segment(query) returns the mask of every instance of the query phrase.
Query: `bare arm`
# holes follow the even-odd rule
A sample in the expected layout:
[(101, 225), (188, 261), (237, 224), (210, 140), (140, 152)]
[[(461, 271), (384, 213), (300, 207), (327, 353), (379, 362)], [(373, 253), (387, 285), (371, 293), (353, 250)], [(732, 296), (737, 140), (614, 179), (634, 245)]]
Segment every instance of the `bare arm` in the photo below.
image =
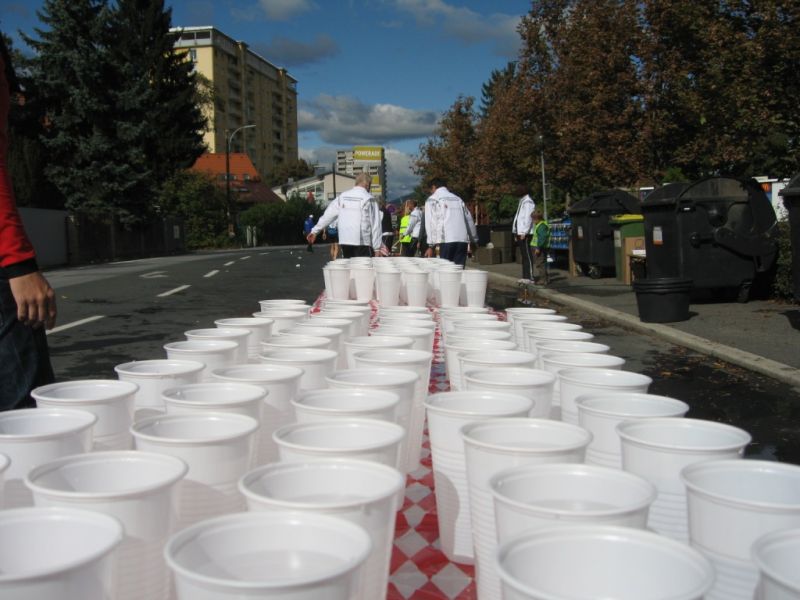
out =
[(9, 279), (10, 288), (17, 305), (17, 316), (21, 322), (37, 327), (43, 325), (50, 330), (55, 324), (57, 313), (55, 295), (54, 291), (44, 276), (39, 271)]

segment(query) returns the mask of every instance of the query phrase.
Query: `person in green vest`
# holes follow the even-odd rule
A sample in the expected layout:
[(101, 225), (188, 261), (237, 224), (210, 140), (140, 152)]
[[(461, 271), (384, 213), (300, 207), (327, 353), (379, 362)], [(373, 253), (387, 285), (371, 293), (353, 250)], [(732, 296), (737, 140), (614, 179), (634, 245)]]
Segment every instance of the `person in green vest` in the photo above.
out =
[(547, 253), (550, 243), (550, 227), (543, 217), (543, 213), (539, 210), (535, 210), (532, 214), (533, 223), (532, 238), (530, 244), (533, 250), (533, 279), (535, 284), (540, 284), (547, 285), (549, 281), (547, 269)]
[(416, 255), (419, 232), (421, 221), (421, 213), (417, 208), (416, 200), (410, 199), (405, 202), (404, 214), (400, 222), (399, 232), (401, 245), (401, 255), (412, 257)]

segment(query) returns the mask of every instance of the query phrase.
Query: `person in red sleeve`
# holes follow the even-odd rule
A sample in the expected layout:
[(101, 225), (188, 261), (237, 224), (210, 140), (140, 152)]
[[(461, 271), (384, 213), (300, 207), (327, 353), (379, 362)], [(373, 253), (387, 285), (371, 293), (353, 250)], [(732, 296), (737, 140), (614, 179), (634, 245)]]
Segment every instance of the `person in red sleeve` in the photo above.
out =
[(57, 312), (54, 292), (46, 279), (39, 271), (34, 250), (25, 232), (17, 209), (7, 165), (8, 147), (8, 115), (12, 92), (17, 93), (19, 89), (4, 40), (0, 34), (0, 410), (34, 407), (36, 402), (30, 396), (31, 389), (54, 381), (45, 332), (54, 326)]

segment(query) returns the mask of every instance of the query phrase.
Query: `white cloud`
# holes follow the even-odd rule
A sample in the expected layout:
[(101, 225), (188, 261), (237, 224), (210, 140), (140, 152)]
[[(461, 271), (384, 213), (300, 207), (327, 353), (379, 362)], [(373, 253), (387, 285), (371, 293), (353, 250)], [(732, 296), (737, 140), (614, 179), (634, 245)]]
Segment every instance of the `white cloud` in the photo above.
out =
[[(385, 147), (385, 154), (387, 165), (387, 198), (392, 200), (412, 192), (414, 188), (418, 183), (418, 177), (411, 172), (412, 155), (390, 147)], [(350, 147), (346, 145), (340, 147), (324, 146), (311, 149), (301, 147), (299, 151), (300, 158), (306, 160), (309, 164), (330, 165), (335, 162), (337, 150)]]
[(363, 144), (385, 145), (389, 142), (427, 137), (434, 133), (439, 116), (435, 111), (420, 111), (389, 104), (381, 104), (367, 105), (352, 97), (321, 95), (312, 101), (303, 102), (298, 109), (298, 122), (300, 131), (315, 131), (324, 142), (344, 146)]
[(448, 35), (468, 44), (490, 42), (494, 44), (495, 52), (501, 55), (513, 58), (517, 56), (521, 41), (516, 29), (521, 19), (521, 15), (513, 15), (502, 13), (480, 14), (466, 7), (455, 6), (443, 0), (394, 0), (395, 6), (400, 10), (411, 14), (420, 26), (433, 27), (441, 23), (442, 30)]
[(283, 21), (288, 20), (295, 16), (309, 11), (316, 7), (315, 3), (310, 0), (259, 0), (259, 5), (268, 18), (274, 20)]

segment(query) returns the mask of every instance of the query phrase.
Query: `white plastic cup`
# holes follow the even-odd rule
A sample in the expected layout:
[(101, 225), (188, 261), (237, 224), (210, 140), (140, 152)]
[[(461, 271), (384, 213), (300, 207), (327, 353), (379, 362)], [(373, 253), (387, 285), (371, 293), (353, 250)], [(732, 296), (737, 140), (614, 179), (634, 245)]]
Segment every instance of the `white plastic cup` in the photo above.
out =
[(476, 306), (480, 307), (484, 306), (488, 282), (488, 271), (469, 269), (462, 272), (462, 283), (465, 290), (466, 302), (466, 306)]
[(334, 345), (334, 341), (329, 338), (307, 335), (300, 335), (283, 333), (273, 337), (269, 340), (261, 343), (261, 351), (266, 351), (279, 350), (285, 348), (317, 348), (333, 350), (338, 352), (338, 350)]
[(322, 458), (352, 458), (377, 462), (392, 467), (398, 467), (400, 444), (406, 434), (405, 430), (396, 423), (371, 419), (358, 419), (353, 418), (333, 421), (305, 423), (297, 423), (285, 426), (274, 432), (273, 437), (278, 445), (281, 462), (305, 462)]
[(134, 409), (156, 410), (163, 411), (165, 407), (161, 395), (163, 390), (180, 385), (196, 383), (205, 366), (202, 362), (195, 361), (160, 359), (151, 360), (134, 361), (116, 365), (114, 369), (119, 379), (135, 383), (138, 387), (134, 400)]
[(622, 464), (620, 439), (615, 426), (625, 421), (664, 417), (683, 417), (690, 408), (686, 403), (672, 398), (650, 394), (628, 393), (616, 393), (612, 394), (589, 394), (576, 398), (579, 425), (593, 434), (593, 438), (587, 449), (585, 463), (621, 469)]
[(31, 394), (41, 408), (72, 408), (90, 411), (98, 417), (92, 429), (93, 450), (125, 450), (131, 447), (129, 428), (133, 420), (135, 394), (138, 390), (138, 385), (128, 381), (98, 379), (69, 381), (50, 384), (34, 389)]
[(291, 402), (295, 412), (296, 422), (301, 423), (328, 421), (338, 419), (367, 418), (397, 422), (397, 411), (400, 398), (396, 393), (378, 390), (365, 391), (358, 389), (322, 389), (302, 393)]
[(349, 369), (356, 368), (355, 361), (355, 353), (364, 350), (392, 348), (401, 349), (410, 349), (414, 344), (414, 339), (409, 337), (395, 336), (373, 336), (359, 336), (351, 339), (344, 343), (345, 348), (346, 362)]
[(457, 319), (450, 322), (450, 328), (448, 336), (457, 335), (473, 335), (480, 336), (483, 331), (502, 331), (510, 333), (511, 327), (511, 323), (497, 320), (471, 319)]
[(115, 451), (68, 456), (36, 467), (27, 476), (26, 485), (31, 488), (36, 506), (83, 509), (101, 513), (117, 519), (123, 526), (125, 533), (123, 541), (113, 554), (114, 587), (111, 596), (116, 600), (136, 600), (140, 598), (166, 600), (169, 595), (169, 575), (162, 552), (176, 520), (176, 485), (187, 473), (187, 465), (180, 459), (162, 454), (128, 451)]
[(62, 456), (88, 452), (92, 449), (92, 429), (97, 421), (97, 416), (90, 411), (62, 408), (41, 407), (0, 412), (0, 455), (4, 455), (8, 461), (4, 473), (4, 500), (2, 506), (9, 508), (27, 507), (33, 505), (33, 499), (29, 489), (24, 485), (24, 480), (30, 470), (40, 464), (54, 460)]
[(422, 307), (426, 306), (428, 294), (428, 276), (427, 272), (421, 271), (408, 271), (404, 273), (402, 278), (405, 282), (405, 295), (406, 301), (409, 306), (413, 306)]
[(558, 375), (561, 415), (562, 421), (578, 424), (578, 417), (575, 399), (579, 396), (592, 393), (603, 393), (626, 392), (646, 393), (653, 379), (648, 376), (629, 371), (601, 368), (570, 368), (559, 370)]
[(552, 390), (556, 377), (550, 373), (529, 368), (499, 367), (499, 368), (472, 369), (464, 376), (465, 390), (478, 390), (495, 391), (516, 394), (530, 398), (533, 403), (529, 416), (536, 418), (548, 418), (550, 413), (552, 394)]
[(332, 308), (324, 308), (320, 312), (312, 314), (310, 321), (313, 323), (319, 319), (342, 319), (350, 322), (349, 337), (368, 335), (371, 316), (371, 310), (358, 308), (356, 309), (350, 309), (346, 307), (334, 307)]
[(11, 462), (9, 458), (4, 454), (0, 454), (0, 510), (4, 509), (4, 498), (5, 476), (5, 472), (8, 468)]
[(305, 309), (301, 310), (269, 309), (269, 310), (252, 313), (252, 317), (268, 319), (272, 321), (272, 335), (284, 332), (284, 331), (293, 327), (295, 323), (302, 322), (308, 319), (309, 315)]
[(462, 380), (462, 377), (460, 365), (459, 354), (473, 352), (480, 350), (488, 353), (492, 353), (502, 350), (514, 350), (518, 347), (515, 342), (508, 340), (501, 340), (483, 339), (477, 338), (467, 343), (453, 344), (448, 342), (444, 344), (445, 369), (447, 377), (449, 381), (451, 390), (458, 390)]
[(439, 298), (438, 304), (443, 307), (459, 306), (462, 271), (458, 270), (441, 269), (437, 271)]
[(203, 412), (157, 416), (142, 420), (132, 426), (136, 449), (165, 454), (182, 459), (188, 466), (188, 471), (178, 488), (178, 505), (179, 527), (184, 527), (215, 516), (244, 510), (244, 501), (237, 488), (237, 481), (250, 467), (257, 421), (244, 415), (228, 413)]
[(464, 445), (460, 431), (465, 424), (499, 417), (526, 417), (531, 408), (532, 400), (518, 395), (484, 391), (463, 391), (434, 394), (427, 397), (425, 404), (427, 413), (434, 477), (437, 513), (442, 551), (453, 562), (473, 564), (472, 528), (467, 481)]
[(214, 328), (205, 328), (189, 330), (184, 332), (185, 337), (189, 340), (223, 340), (235, 342), (237, 345), (234, 361), (237, 364), (246, 364), (248, 361), (248, 339), (251, 333), (251, 330), (239, 328), (222, 328), (218, 326)]
[(248, 360), (255, 361), (260, 350), (260, 344), (270, 339), (272, 335), (273, 320), (265, 318), (247, 317), (240, 317), (238, 318), (230, 318), (218, 319), (214, 321), (215, 325), (222, 328), (236, 328), (247, 329), (250, 333), (247, 339), (247, 344)]
[(528, 329), (526, 338), (527, 342), (527, 351), (528, 351), (538, 356), (539, 350), (539, 346), (550, 343), (554, 341), (582, 341), (587, 342), (593, 340), (594, 336), (592, 333), (582, 330), (575, 331), (553, 330), (532, 330)]
[(373, 350), (364, 350), (354, 353), (355, 368), (399, 368), (414, 371), (419, 377), (416, 383), (407, 429), (407, 436), (406, 443), (402, 446), (403, 455), (398, 467), (405, 472), (415, 471), (420, 465), (425, 417), (424, 402), (429, 390), (430, 375), (433, 358), (432, 352), (412, 349), (377, 349)]
[(751, 548), (751, 554), (752, 560), (758, 568), (760, 575), (755, 597), (759, 600), (794, 600), (800, 596), (800, 565), (797, 560), (800, 555), (800, 528), (794, 528), (770, 533), (763, 536), (756, 541)]
[(337, 351), (315, 348), (282, 348), (262, 352), (259, 357), (262, 363), (283, 366), (293, 366), (303, 370), (303, 374), (300, 379), (299, 390), (311, 390), (325, 388), (325, 377), (334, 371), (338, 355)]
[(337, 351), (339, 354), (337, 361), (337, 368), (346, 368), (346, 356), (344, 352), (344, 342), (349, 338), (349, 333), (350, 325), (346, 323), (336, 326), (323, 326), (319, 325), (314, 321), (309, 320), (304, 322), (298, 323), (290, 329), (283, 332), (288, 335), (295, 335), (319, 337), (325, 338), (331, 340), (329, 349)]
[(205, 364), (204, 370), (200, 373), (199, 381), (210, 381), (212, 371), (217, 368), (228, 366), (236, 364), (238, 348), (238, 343), (232, 341), (207, 339), (205, 340), (191, 340), (170, 342), (163, 346), (168, 359), (187, 360), (199, 361)]
[(412, 319), (407, 318), (405, 315), (389, 315), (380, 317), (379, 326), (384, 327), (390, 326), (399, 327), (409, 327), (425, 329), (432, 332), (436, 330), (437, 326), (434, 320), (426, 318)]
[(470, 515), (475, 556), (478, 596), (482, 599), (500, 599), (500, 580), (494, 568), (494, 556), (497, 546), (497, 535), (495, 523), (495, 513), (490, 486), (490, 481), (494, 475), (508, 468), (517, 466), (558, 462), (582, 462), (586, 446), (591, 436), (578, 427), (562, 423), (526, 418), (497, 418), (465, 425), (460, 429), (464, 444), (469, 496)]
[(278, 451), (271, 434), (280, 427), (293, 421), (294, 414), (290, 402), (298, 393), (300, 379), (304, 371), (297, 367), (266, 364), (253, 364), (228, 367), (214, 370), (211, 375), (215, 381), (247, 383), (259, 386), (267, 392), (261, 403), (260, 425), (257, 436), (256, 464), (260, 465), (278, 460)]
[(383, 325), (371, 332), (372, 337), (388, 336), (395, 337), (399, 336), (411, 338), (413, 341), (412, 349), (427, 351), (429, 352), (433, 350), (433, 343), (435, 336), (435, 330), (425, 329), (414, 327), (413, 324), (408, 326), (388, 325)]
[(372, 550), (364, 565), (362, 581), (354, 597), (366, 600), (378, 600), (386, 598), (395, 519), (406, 478), (395, 469), (372, 461), (341, 460), (322, 460), (309, 463), (279, 463), (268, 465), (247, 474), (239, 481), (240, 490), (247, 500), (251, 512), (289, 510), (304, 513), (325, 514), (344, 519), (361, 527), (370, 535)]
[(446, 312), (440, 312), (441, 331), (445, 342), (447, 342), (450, 334), (454, 334), (458, 335), (462, 333), (456, 329), (456, 325), (467, 321), (494, 322), (498, 321), (498, 315), (488, 312), (471, 312), (467, 313), (459, 312), (452, 313)]
[(459, 370), (461, 374), (461, 379), (457, 389), (465, 389), (465, 378), (472, 370), (482, 370), (494, 368), (506, 368), (510, 367), (534, 369), (535, 363), (535, 357), (531, 354), (523, 351), (515, 350), (494, 350), (490, 352), (485, 352), (479, 351), (462, 352), (458, 354), (459, 366)]
[(381, 307), (397, 306), (399, 302), (401, 283), (401, 274), (399, 271), (379, 270), (376, 273), (376, 298)]
[(111, 556), (123, 538), (123, 527), (116, 519), (100, 513), (74, 509), (36, 507), (0, 511), (0, 597), (10, 600), (106, 600), (111, 597), (113, 574)]
[(330, 265), (325, 267), (330, 285), (327, 296), (332, 299), (338, 299), (345, 300), (350, 298), (350, 269), (345, 267), (334, 267)]
[(458, 335), (451, 333), (448, 337), (449, 344), (458, 345), (462, 345), (473, 341), (476, 337), (479, 337), (484, 340), (493, 340), (508, 341), (512, 340), (512, 333), (509, 331), (501, 331), (480, 329), (478, 336), (476, 336), (476, 331), (463, 332)]
[(685, 467), (699, 461), (740, 458), (752, 437), (746, 432), (730, 425), (703, 420), (672, 417), (627, 421), (619, 424), (616, 429), (621, 441), (623, 468), (652, 482), (658, 490), (658, 496), (650, 509), (648, 527), (661, 534), (685, 543), (689, 541), (686, 490), (680, 478), (680, 472)]
[(165, 546), (166, 560), (174, 575), (178, 600), (239, 600), (245, 598), (276, 600), (351, 600), (356, 592), (363, 564), (371, 552), (370, 537), (361, 527), (334, 516), (288, 511), (270, 512), (251, 512), (224, 516), (199, 523), (174, 535)]
[(560, 400), (561, 392), (558, 374), (561, 370), (580, 368), (596, 368), (621, 370), (626, 362), (623, 358), (605, 353), (556, 352), (550, 355), (539, 351), (536, 358), (536, 367), (552, 374), (557, 378), (553, 388), (553, 404), (560, 407)]
[(506, 320), (512, 323), (512, 327), (515, 341), (521, 346), (526, 344), (523, 334), (522, 323), (528, 320), (543, 320), (564, 321), (568, 318), (562, 315), (558, 315), (554, 309), (534, 307), (520, 307), (519, 309), (515, 308), (506, 309)]
[(379, 317), (391, 315), (400, 316), (410, 314), (427, 314), (433, 317), (433, 313), (426, 307), (419, 307), (403, 305), (401, 306), (387, 306), (380, 304), (378, 311)]
[(289, 309), (296, 306), (305, 307), (307, 304), (305, 300), (299, 299), (268, 299), (264, 300), (260, 300), (259, 304), (262, 310), (266, 310), (274, 308)]
[(705, 598), (712, 600), (751, 600), (758, 581), (758, 568), (751, 558), (751, 547), (764, 534), (800, 527), (800, 466), (769, 461), (753, 460), (711, 460), (688, 465), (681, 471), (681, 479), (686, 487), (687, 493), (691, 545), (701, 551), (713, 564), (717, 574), (714, 586)]
[(713, 568), (699, 552), (687, 546), (649, 532), (625, 527), (599, 526), (576, 526), (567, 528), (547, 529), (531, 535), (518, 537), (502, 545), (497, 553), (498, 569), (502, 580), (504, 600), (594, 600), (600, 598), (614, 598), (636, 600), (702, 600), (714, 581)]
[(343, 330), (343, 340), (362, 335), (361, 315), (354, 317), (346, 317), (341, 313), (336, 313), (336, 317), (330, 313), (323, 315), (318, 313), (309, 318), (309, 326), (338, 328)]

